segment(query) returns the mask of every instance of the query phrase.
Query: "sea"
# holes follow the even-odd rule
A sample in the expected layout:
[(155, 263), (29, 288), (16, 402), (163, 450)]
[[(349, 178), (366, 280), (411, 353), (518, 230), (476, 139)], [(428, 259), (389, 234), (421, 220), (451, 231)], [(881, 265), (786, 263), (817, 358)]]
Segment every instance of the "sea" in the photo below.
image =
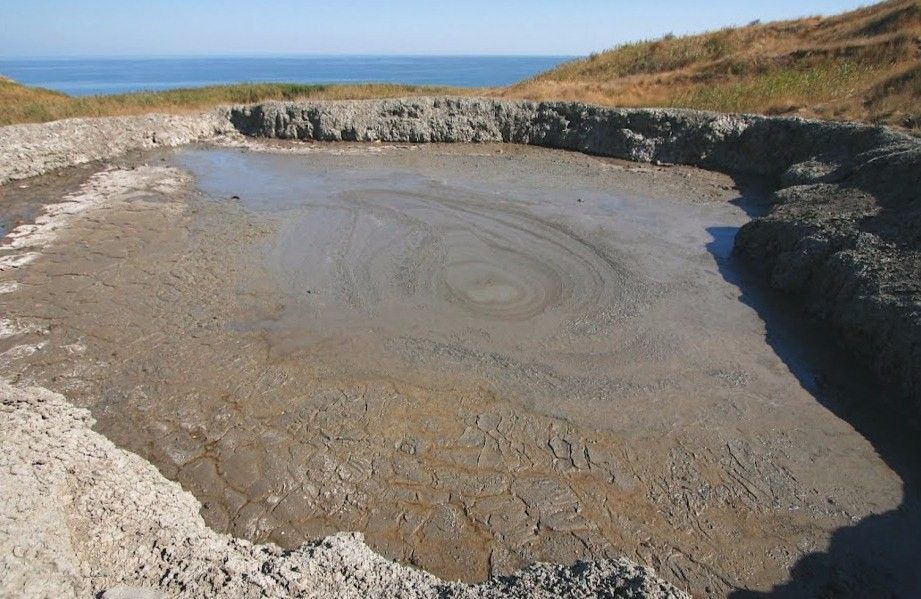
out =
[(467, 87), (491, 87), (508, 85), (526, 79), (576, 57), (562, 56), (280, 56), (276, 57), (100, 58), (54, 58), (0, 59), (0, 74), (27, 85), (43, 87), (77, 96), (138, 92), (244, 82), (321, 83), (394, 83)]

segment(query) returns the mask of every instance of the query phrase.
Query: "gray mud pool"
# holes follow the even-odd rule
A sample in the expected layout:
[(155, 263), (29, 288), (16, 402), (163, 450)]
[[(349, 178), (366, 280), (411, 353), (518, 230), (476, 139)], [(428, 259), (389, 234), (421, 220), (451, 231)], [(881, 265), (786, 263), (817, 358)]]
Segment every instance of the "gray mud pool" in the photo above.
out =
[(105, 199), (103, 206), (73, 216), (56, 241), (21, 274), (15, 293), (0, 294), (0, 309), (8, 322), (39, 323), (15, 338), (0, 337), (0, 374), (60, 391), (93, 411), (99, 432), (149, 460), (201, 500), (208, 525), (239, 536), (289, 547), (339, 530), (361, 531), (377, 552), (444, 577), (475, 581), (537, 561), (562, 562), (622, 555), (656, 568), (664, 578), (698, 595), (726, 595), (739, 588), (766, 591), (800, 577), (804, 566), (818, 578), (846, 533), (886, 517), (893, 543), (852, 559), (854, 576), (872, 577), (912, 556), (898, 530), (917, 525), (918, 515), (896, 462), (911, 455), (898, 438), (880, 450), (886, 422), (855, 431), (847, 412), (855, 396), (880, 393), (863, 374), (792, 311), (748, 283), (730, 255), (734, 233), (759, 206), (758, 187), (692, 168), (645, 166), (557, 151), (498, 145), (412, 146), (249, 143), (245, 148), (200, 146), (126, 157), (99, 173), (41, 177), (2, 192), (19, 200), (24, 219), (42, 197), (60, 199), (63, 189)]

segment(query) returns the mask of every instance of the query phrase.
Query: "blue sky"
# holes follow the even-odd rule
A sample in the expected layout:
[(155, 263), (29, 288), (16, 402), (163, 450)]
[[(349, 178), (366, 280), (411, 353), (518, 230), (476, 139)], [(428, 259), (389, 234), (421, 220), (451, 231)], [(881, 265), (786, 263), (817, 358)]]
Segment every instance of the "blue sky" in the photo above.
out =
[(815, 14), (831, 14), (866, 4), (849, 0), (717, 0), (706, 2), (666, 0), (583, 1), (515, 0), (469, 0), (462, 2), (327, 0), (322, 2), (283, 0), (30, 0), (6, 3), (0, 10), (0, 57), (49, 56), (139, 56), (301, 54), (521, 54), (580, 55), (628, 41), (656, 37), (670, 32), (680, 34), (746, 23), (754, 19), (769, 20)]

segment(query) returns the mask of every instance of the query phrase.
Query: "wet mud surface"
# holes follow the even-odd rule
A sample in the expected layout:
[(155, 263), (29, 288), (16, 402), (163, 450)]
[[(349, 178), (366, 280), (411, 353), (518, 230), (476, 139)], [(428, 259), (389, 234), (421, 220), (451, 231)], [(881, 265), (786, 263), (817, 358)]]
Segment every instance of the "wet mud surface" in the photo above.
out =
[(4, 245), (3, 238), (14, 229), (23, 224), (33, 222), (47, 204), (56, 202), (83, 183), (92, 173), (100, 168), (97, 163), (59, 170), (54, 174), (29, 180), (11, 182), (5, 185), (0, 185), (0, 248)]
[[(265, 144), (262, 149), (201, 147), (124, 158), (114, 169), (144, 174), (68, 224), (29, 266), (0, 271), (5, 332), (0, 338), (0, 370), (5, 378), (46, 386), (93, 410), (101, 433), (147, 459), (202, 500), (205, 520), (215, 529), (288, 547), (340, 530), (360, 530), (376, 551), (445, 577), (476, 581), (529, 563), (624, 555), (655, 567), (663, 577), (696, 594), (722, 596), (740, 588), (763, 592), (788, 581), (805, 556), (828, 551), (836, 532), (881, 514), (896, 514), (892, 529), (917, 521), (909, 439), (879, 448), (887, 426), (852, 427), (849, 397), (881, 392), (804, 322), (774, 316), (784, 310), (749, 287), (730, 258), (733, 235), (762, 196), (724, 176), (686, 168), (649, 167), (549, 150), (485, 145), (416, 147)], [(58, 178), (44, 177), (2, 191), (25, 207), (64, 195)], [(856, 561), (870, 573), (891, 564), (888, 553), (910, 555), (899, 539), (875, 562)], [(64, 186), (75, 190), (89, 175), (72, 173)]]

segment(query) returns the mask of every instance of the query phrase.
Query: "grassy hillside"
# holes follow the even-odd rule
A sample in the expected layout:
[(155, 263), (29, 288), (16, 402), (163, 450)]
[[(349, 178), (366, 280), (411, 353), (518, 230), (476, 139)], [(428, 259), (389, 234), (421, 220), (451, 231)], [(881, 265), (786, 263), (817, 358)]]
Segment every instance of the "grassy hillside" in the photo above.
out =
[(620, 106), (674, 106), (725, 111), (799, 115), (831, 119), (861, 120), (917, 128), (921, 119), (921, 0), (893, 0), (829, 18), (815, 17), (734, 28), (685, 37), (667, 37), (657, 40), (628, 44), (566, 64), (503, 91), (501, 95), (537, 99), (565, 99)]
[(687, 107), (720, 111), (782, 114), (883, 123), (921, 131), (921, 0), (892, 0), (829, 18), (817, 17), (732, 28), (698, 35), (632, 43), (571, 62), (511, 87), (487, 90), (391, 85), (333, 85), (243, 84), (160, 92), (77, 98), (44, 89), (25, 87), (0, 76), (0, 124), (45, 121), (74, 116), (100, 116), (161, 111), (182, 112), (208, 108), (223, 103), (254, 102), (267, 99), (357, 99), (443, 93), (492, 95), (513, 98), (575, 100), (604, 105)]
[(160, 112), (190, 112), (210, 108), (221, 104), (248, 103), (272, 99), (282, 100), (301, 99), (359, 99), (434, 94), (469, 93), (473, 90), (458, 90), (453, 88), (394, 85), (312, 85), (290, 84), (245, 84), (225, 85), (191, 89), (180, 89), (161, 92), (138, 93), (102, 96), (75, 97), (49, 90), (22, 85), (0, 76), (0, 125), (30, 122), (40, 122), (78, 116), (106, 116)]

